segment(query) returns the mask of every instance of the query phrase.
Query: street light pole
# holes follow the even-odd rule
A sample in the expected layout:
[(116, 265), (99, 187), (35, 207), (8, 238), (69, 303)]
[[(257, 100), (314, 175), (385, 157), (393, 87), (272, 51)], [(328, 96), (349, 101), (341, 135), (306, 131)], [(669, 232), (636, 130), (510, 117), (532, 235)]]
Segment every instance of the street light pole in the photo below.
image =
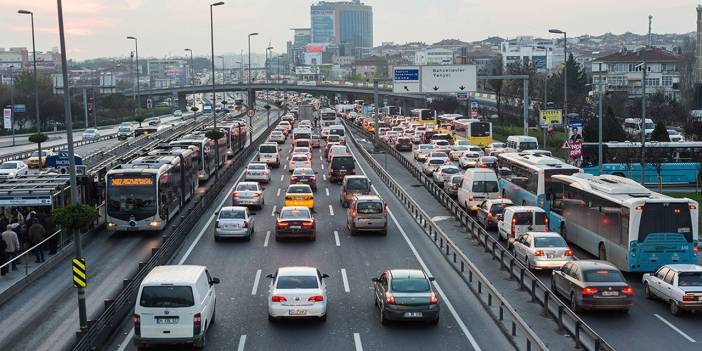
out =
[[(34, 27), (33, 12), (26, 10), (19, 10), (18, 13), (21, 14), (29, 14), (31, 21), (32, 44), (33, 54), (33, 80), (35, 100), (35, 111), (37, 127), (37, 133), (41, 133), (41, 122), (39, 108), (38, 81), (36, 61), (35, 31)], [(38, 153), (41, 161), (42, 154), (41, 143), (37, 143), (38, 145)], [(42, 166), (42, 162), (39, 162), (39, 169), (41, 170)]]
[(567, 64), (568, 60), (567, 49), (567, 32), (557, 29), (550, 29), (549, 32), (555, 34), (563, 34), (564, 40), (564, 69), (563, 73), (564, 83), (564, 93), (563, 112), (567, 119), (568, 114), (567, 95)]
[(604, 78), (600, 76), (599, 93), (599, 103), (598, 112), (599, 116), (598, 123), (598, 175), (602, 175), (603, 169), (603, 97), (605, 94), (606, 85), (604, 85), (602, 79)]
[[(217, 130), (215, 106), (216, 106), (216, 96), (215, 73), (215, 66), (214, 62), (215, 58), (214, 53), (213, 21), (213, 7), (222, 5), (225, 3), (221, 1), (214, 3), (210, 4), (211, 46), (211, 54), (212, 76), (212, 92), (213, 94), (212, 99), (212, 103), (213, 129)], [(217, 161), (217, 168), (219, 168), (219, 148), (217, 144), (218, 140), (215, 140), (215, 157)], [(216, 172), (214, 176), (218, 177), (218, 172)]]
[(129, 39), (134, 40), (135, 46), (135, 56), (136, 78), (136, 98), (135, 115), (135, 119), (137, 118), (138, 114), (138, 110), (140, 106), (140, 98), (139, 93), (140, 89), (139, 74), (138, 48), (138, 40), (136, 37), (132, 36), (128, 36), (127, 39)]
[(15, 146), (15, 139), (14, 116), (14, 79), (13, 70), (14, 66), (10, 64), (9, 68), (10, 78), (10, 112), (11, 120), (12, 140), (12, 146)]
[(250, 109), (251, 108), (255, 108), (253, 107), (251, 102), (255, 99), (252, 99), (251, 84), (251, 38), (252, 36), (256, 36), (260, 33), (255, 32), (253, 33), (249, 33), (248, 36), (248, 76), (247, 85), (248, 83), (247, 89), (248, 99), (247, 103)]
[[(192, 94), (192, 107), (195, 107), (195, 93), (194, 74), (193, 57), (193, 53), (191, 49), (187, 48), (183, 50), (190, 53), (190, 61), (191, 79), (191, 83), (193, 91)], [(195, 113), (193, 110), (193, 114)]]
[[(75, 164), (75, 156), (73, 142), (73, 136), (68, 73), (63, 19), (62, 6), (62, 0), (57, 0), (58, 23), (59, 27), (60, 47), (62, 74), (64, 92), (64, 108), (67, 137), (67, 142), (69, 165), (70, 193), (71, 205), (75, 207), (78, 203), (77, 182)], [(85, 297), (85, 288), (77, 288), (79, 315), (79, 326), (81, 331), (85, 331), (88, 327), (87, 322), (87, 315)], [(73, 238), (76, 258), (82, 258), (82, 246), (80, 234), (78, 230), (73, 230)]]

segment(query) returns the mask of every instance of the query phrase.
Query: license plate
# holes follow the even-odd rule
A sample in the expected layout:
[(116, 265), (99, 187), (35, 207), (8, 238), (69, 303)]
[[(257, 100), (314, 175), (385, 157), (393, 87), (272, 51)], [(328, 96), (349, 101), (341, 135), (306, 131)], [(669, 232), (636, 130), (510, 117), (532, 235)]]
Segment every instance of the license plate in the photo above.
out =
[(602, 296), (612, 297), (613, 296), (619, 296), (619, 292), (617, 291), (603, 291), (602, 294)]
[(303, 197), (296, 197), (295, 200), (300, 201), (302, 201), (307, 200)]
[(177, 324), (178, 322), (178, 317), (162, 317), (160, 318), (156, 318), (156, 323), (159, 324)]
[(294, 316), (302, 316), (307, 315), (307, 311), (305, 310), (289, 310), (289, 315)]
[(416, 318), (421, 317), (423, 316), (422, 312), (405, 312), (404, 315), (404, 317), (411, 318)]
[(547, 253), (546, 257), (550, 259), (554, 258), (557, 256), (553, 253)]
[(291, 229), (295, 229), (297, 230), (301, 229), (301, 226), (290, 226)]

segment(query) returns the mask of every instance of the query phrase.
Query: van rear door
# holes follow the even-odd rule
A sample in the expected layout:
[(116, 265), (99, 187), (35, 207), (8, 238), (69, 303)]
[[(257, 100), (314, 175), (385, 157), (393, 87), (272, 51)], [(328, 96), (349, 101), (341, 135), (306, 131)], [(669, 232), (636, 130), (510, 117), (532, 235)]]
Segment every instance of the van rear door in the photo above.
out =
[(193, 322), (196, 311), (196, 295), (191, 286), (162, 285), (154, 285), (152, 286), (144, 286), (139, 294), (138, 307), (138, 313), (141, 319), (141, 338), (152, 339), (193, 338), (194, 326)]

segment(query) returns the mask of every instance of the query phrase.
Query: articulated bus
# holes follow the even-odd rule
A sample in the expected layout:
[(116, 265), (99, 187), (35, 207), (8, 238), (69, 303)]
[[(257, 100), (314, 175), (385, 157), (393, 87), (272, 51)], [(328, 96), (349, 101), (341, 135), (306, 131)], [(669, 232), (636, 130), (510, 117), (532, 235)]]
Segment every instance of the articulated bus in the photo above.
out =
[(225, 136), (229, 136), (226, 139), (226, 155), (230, 158), (234, 156), (241, 148), (245, 147), (246, 143), (246, 125), (241, 124), (237, 121), (231, 121), (217, 127), (225, 131)]
[(183, 204), (189, 200), (194, 194), (198, 186), (198, 166), (199, 154), (196, 147), (191, 146), (187, 148), (169, 146), (166, 148), (158, 148), (149, 152), (148, 155), (153, 156), (175, 156), (179, 157), (183, 170), (181, 173), (182, 183), (182, 202)]
[[(658, 173), (659, 169), (662, 184), (669, 185), (695, 184), (702, 174), (702, 142), (646, 142), (645, 147), (646, 164), (644, 170), (644, 183), (649, 185), (658, 184)], [(602, 145), (603, 157), (603, 174), (615, 175), (629, 178), (640, 181), (641, 163), (641, 142), (609, 142)], [(583, 162), (582, 166), (585, 173), (598, 175), (598, 143), (583, 143)]]
[(202, 182), (207, 181), (216, 171), (218, 164), (222, 165), (226, 152), (226, 140), (224, 137), (219, 141), (220, 157), (219, 162), (216, 157), (214, 140), (207, 138), (201, 134), (191, 134), (171, 142), (170, 145), (175, 146), (183, 146), (181, 147), (193, 146), (197, 147), (199, 155), (198, 172), (198, 179)]
[(552, 177), (556, 175), (569, 175), (581, 172), (579, 168), (568, 164), (559, 159), (545, 156), (522, 153), (504, 153), (498, 155), (499, 166), (508, 168), (511, 172), (510, 176), (499, 178), (499, 184), (503, 197), (509, 198), (516, 204), (520, 205), (543, 206), (545, 199), (545, 194), (550, 185)]
[(571, 175), (554, 175), (551, 179), (544, 208), (548, 213), (551, 230), (559, 231), (563, 237), (601, 260), (609, 261), (623, 271), (634, 272), (653, 272), (663, 265), (670, 264), (696, 264), (698, 247), (698, 203), (690, 199), (669, 197), (652, 191), (632, 180), (622, 177), (609, 175), (595, 176), (583, 173)]

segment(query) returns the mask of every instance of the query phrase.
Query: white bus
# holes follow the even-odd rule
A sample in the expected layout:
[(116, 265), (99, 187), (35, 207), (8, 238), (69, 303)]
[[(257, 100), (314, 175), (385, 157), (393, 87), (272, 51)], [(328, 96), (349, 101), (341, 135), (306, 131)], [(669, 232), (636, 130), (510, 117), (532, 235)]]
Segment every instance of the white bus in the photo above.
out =
[(322, 127), (338, 124), (336, 121), (337, 117), (337, 113), (334, 109), (328, 108), (322, 108), (319, 113), (320, 114), (321, 124)]
[(556, 175), (552, 177), (545, 204), (552, 230), (560, 232), (563, 237), (601, 260), (609, 261), (623, 271), (636, 272), (652, 272), (666, 264), (697, 264), (699, 203), (685, 198), (674, 198), (654, 192), (634, 181), (623, 177), (608, 175), (597, 176), (581, 173), (574, 175)]
[(500, 178), (500, 187), (503, 196), (512, 200), (514, 204), (521, 205), (542, 206), (545, 198), (545, 191), (550, 185), (551, 180), (553, 176), (562, 174), (569, 175), (581, 172), (579, 168), (568, 164), (559, 159), (536, 154), (518, 153), (503, 153), (498, 155), (498, 162), (500, 167), (509, 169), (512, 172), (510, 176)]

